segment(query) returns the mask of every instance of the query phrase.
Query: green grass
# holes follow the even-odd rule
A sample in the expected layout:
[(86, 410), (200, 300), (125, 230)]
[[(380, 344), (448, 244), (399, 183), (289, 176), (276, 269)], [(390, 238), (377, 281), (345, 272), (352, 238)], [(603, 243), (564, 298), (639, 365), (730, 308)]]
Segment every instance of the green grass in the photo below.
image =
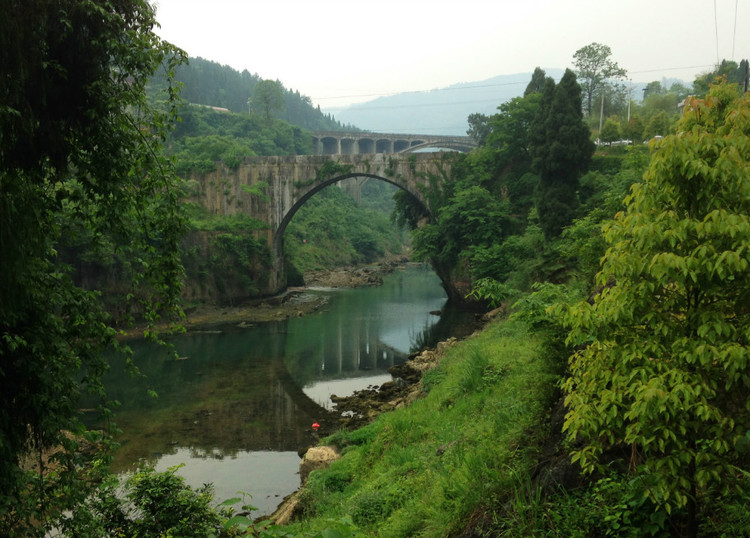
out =
[(306, 518), (287, 529), (293, 534), (323, 529), (329, 520), (349, 516), (365, 535), (390, 536), (452, 536), (464, 529), (473, 514), (511, 495), (519, 474), (524, 474), (534, 464), (537, 442), (533, 433), (545, 414), (552, 395), (559, 367), (545, 358), (543, 338), (531, 332), (525, 323), (518, 321), (507, 321), (493, 324), (481, 334), (450, 349), (438, 368), (427, 376), (428, 392), (411, 406), (381, 416), (371, 425), (353, 432), (339, 432), (323, 441), (343, 447), (343, 457), (326, 470), (313, 472), (302, 495)]

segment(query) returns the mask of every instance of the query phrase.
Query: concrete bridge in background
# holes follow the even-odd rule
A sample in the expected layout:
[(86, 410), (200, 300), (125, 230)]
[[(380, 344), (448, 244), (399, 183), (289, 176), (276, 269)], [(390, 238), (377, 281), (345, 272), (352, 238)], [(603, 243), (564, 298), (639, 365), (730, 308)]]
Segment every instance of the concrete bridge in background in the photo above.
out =
[(465, 152), (477, 147), (476, 142), (469, 136), (447, 136), (379, 133), (361, 132), (345, 132), (327, 131), (325, 132), (313, 132), (314, 148), (315, 155), (345, 155), (411, 153), (419, 150), (434, 149), (444, 149)]
[(325, 187), (349, 178), (371, 178), (387, 182), (407, 191), (428, 208), (425, 198), (425, 189), (449, 177), (451, 166), (459, 154), (452, 151), (444, 152), (302, 156), (247, 157), (238, 167), (231, 169), (219, 162), (215, 171), (191, 177), (191, 199), (213, 214), (224, 215), (246, 213), (265, 224), (266, 228), (257, 234), (265, 237), (270, 248), (272, 268), (269, 280), (260, 292), (269, 296), (286, 288), (286, 279), (283, 248), (284, 231), (298, 209), (312, 196)]

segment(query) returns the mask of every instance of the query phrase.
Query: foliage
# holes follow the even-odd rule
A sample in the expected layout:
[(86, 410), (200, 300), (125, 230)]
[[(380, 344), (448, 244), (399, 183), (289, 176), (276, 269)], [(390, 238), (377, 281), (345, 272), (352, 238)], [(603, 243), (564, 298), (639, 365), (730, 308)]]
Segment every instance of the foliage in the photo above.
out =
[(746, 92), (748, 80), (750, 65), (746, 59), (742, 60), (739, 65), (733, 61), (724, 59), (714, 70), (697, 76), (693, 84), (693, 90), (698, 97), (703, 97), (710, 91), (711, 85), (721, 80), (728, 83), (739, 84)]
[(499, 112), (490, 119), (491, 133), (488, 137), (488, 146), (495, 150), (493, 157), (494, 161), (493, 165), (500, 170), (507, 170), (518, 178), (528, 171), (531, 160), (531, 128), (537, 116), (542, 96), (541, 92), (534, 92), (522, 98), (515, 98), (498, 106)]
[(330, 520), (349, 513), (363, 534), (383, 536), (455, 536), (465, 531), (466, 521), (493, 500), (503, 504), (507, 486), (515, 475), (526, 473), (534, 457), (538, 438), (528, 435), (529, 429), (544, 413), (552, 394), (557, 366), (542, 356), (542, 340), (523, 323), (514, 321), (493, 324), (483, 333), (450, 349), (430, 376), (429, 392), (410, 406), (380, 416), (363, 430), (338, 432), (324, 443), (334, 442), (343, 448), (343, 456), (328, 469), (312, 472), (301, 494), (306, 516), (289, 527), (290, 534), (324, 528)]
[(621, 130), (618, 122), (613, 119), (609, 118), (605, 121), (600, 134), (600, 140), (605, 143), (609, 143), (614, 142), (622, 138), (621, 134)]
[[(239, 72), (231, 67), (201, 58), (190, 58), (189, 62), (184, 63), (175, 69), (175, 81), (183, 87), (182, 95), (186, 102), (211, 107), (227, 108), (235, 114), (248, 113), (248, 101), (253, 94), (255, 87), (261, 80), (257, 74), (251, 74), (246, 70)], [(283, 103), (276, 111), (276, 117), (293, 125), (312, 130), (357, 130), (349, 125), (343, 125), (328, 114), (323, 114), (319, 107), (313, 107), (310, 98), (282, 86)], [(151, 79), (149, 86), (150, 92), (162, 92), (166, 84), (164, 77), (156, 76)]]
[(248, 103), (250, 110), (261, 114), (265, 117), (266, 121), (271, 122), (271, 113), (281, 110), (283, 106), (283, 87), (279, 81), (267, 80), (261, 80), (256, 83)]
[(594, 42), (577, 50), (573, 55), (576, 74), (581, 84), (587, 115), (590, 117), (592, 113), (592, 103), (596, 92), (606, 86), (611, 78), (624, 78), (627, 74), (626, 70), (619, 67), (617, 63), (611, 59), (612, 52), (610, 46)]
[(205, 485), (195, 490), (186, 484), (183, 478), (175, 474), (179, 467), (174, 467), (165, 472), (158, 473), (150, 466), (144, 464), (122, 483), (120, 479), (111, 475), (98, 487), (96, 495), (77, 505), (70, 514), (62, 517), (58, 524), (67, 535), (81, 537), (114, 536), (174, 536), (208, 537), (230, 536), (222, 524), (224, 517), (212, 507), (213, 490), (211, 485)]
[(359, 263), (371, 263), (388, 254), (401, 253), (404, 239), (400, 230), (391, 223), (388, 216), (391, 205), (379, 206), (392, 195), (393, 189), (382, 186), (382, 182), (370, 180), (363, 188), (362, 205), (358, 206), (351, 197), (335, 185), (323, 189), (304, 204), (293, 217), (284, 234), (286, 255), (301, 272)]
[(523, 96), (526, 97), (531, 94), (538, 93), (542, 93), (546, 82), (546, 72), (542, 69), (537, 66), (532, 74), (532, 77), (524, 92)]
[[(680, 534), (681, 529), (672, 527), (664, 512), (656, 511), (651, 500), (642, 494), (643, 487), (638, 476), (632, 477), (614, 471), (576, 490), (561, 490), (545, 496), (539, 487), (527, 479), (516, 487), (517, 492), (509, 509), (497, 515), (493, 527), (504, 536), (513, 537), (540, 536), (597, 536), (636, 537), (647, 536), (668, 537)], [(746, 508), (750, 498), (748, 476), (741, 477), (738, 490), (722, 495), (709, 498), (703, 508), (699, 535), (706, 537), (746, 536), (750, 531), (750, 522)]]
[(750, 229), (748, 177), (750, 118), (750, 99), (739, 96), (735, 86), (715, 86), (704, 100), (693, 99), (679, 125), (679, 134), (667, 137), (654, 156), (642, 183), (635, 184), (622, 212), (604, 230), (609, 247), (596, 282), (604, 288), (594, 302), (577, 303), (565, 316), (571, 345), (586, 346), (570, 358), (571, 378), (565, 383), (566, 401), (570, 408), (565, 427), (575, 446), (572, 457), (588, 472), (600, 466), (609, 450), (627, 450), (628, 459), (621, 464), (640, 480), (641, 494), (662, 512), (685, 516), (686, 532), (694, 536), (698, 506), (706, 497), (727, 493), (740, 459), (737, 442), (750, 429), (747, 368), (750, 346), (748, 321)]
[(266, 121), (257, 116), (214, 111), (207, 107), (187, 106), (181, 109), (181, 122), (169, 138), (167, 148), (170, 154), (175, 157), (179, 174), (186, 175), (192, 171), (203, 173), (215, 170), (217, 161), (222, 161), (230, 168), (236, 168), (245, 157), (257, 155), (287, 155), (312, 153), (312, 142), (308, 134), (301, 129), (280, 120)]
[(490, 130), (488, 123), (489, 118), (487, 115), (479, 113), (475, 113), (468, 116), (467, 121), (469, 128), (467, 131), (467, 135), (474, 139), (474, 140), (479, 146), (484, 145)]
[[(147, 80), (161, 65), (169, 82), (184, 54), (158, 38), (152, 31), (155, 23), (152, 8), (143, 0), (125, 0), (115, 3), (92, 0), (6, 2), (2, 35), (3, 104), (0, 113), (0, 242), (3, 251), (0, 260), (0, 455), (0, 534), (43, 531), (51, 512), (65, 509), (68, 502), (74, 503), (86, 485), (78, 470), (86, 463), (64, 431), (85, 434), (77, 413), (78, 394), (88, 391), (104, 397), (99, 377), (107, 367), (99, 351), (114, 341), (114, 321), (102, 310), (100, 294), (76, 283), (72, 267), (59, 257), (71, 235), (86, 238), (90, 252), (114, 254), (130, 262), (121, 275), (121, 286), (130, 284), (129, 305), (152, 324), (162, 316), (176, 315), (182, 270), (176, 251), (182, 228), (172, 165), (159, 151), (176, 112), (177, 95), (168, 81), (165, 112), (149, 107), (144, 91)], [(67, 493), (45, 488), (43, 472), (34, 483), (19, 468), (19, 457), (29, 450), (39, 451), (53, 445), (62, 445), (56, 473)]]
[(542, 229), (547, 239), (558, 236), (564, 227), (573, 220), (578, 201), (577, 196), (578, 181), (581, 174), (586, 171), (595, 148), (588, 129), (583, 122), (580, 100), (580, 88), (572, 71), (567, 69), (559, 84), (555, 85), (551, 79), (547, 80), (539, 109), (530, 133), (531, 143), (532, 169), (540, 176), (536, 204)]

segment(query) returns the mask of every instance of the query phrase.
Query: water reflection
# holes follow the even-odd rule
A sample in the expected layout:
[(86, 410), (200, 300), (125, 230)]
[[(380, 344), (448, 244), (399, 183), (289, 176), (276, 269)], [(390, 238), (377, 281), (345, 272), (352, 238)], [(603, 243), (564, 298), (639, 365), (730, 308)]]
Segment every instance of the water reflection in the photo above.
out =
[[(179, 460), (187, 465), (180, 471), (192, 484), (200, 485), (205, 476), (213, 476), (219, 497), (224, 492), (274, 490), (261, 496), (270, 500), (266, 503), (256, 496), (251, 501), (265, 513), (274, 509), (279, 496), (290, 494), (288, 475), (297, 471), (297, 450), (316, 442), (309, 425), (325, 416), (331, 392), (340, 396), (388, 380), (387, 368), (406, 359), (410, 351), (442, 336), (434, 331), (439, 318), (429, 312), (442, 308), (446, 299), (435, 274), (419, 267), (391, 274), (380, 287), (316, 292), (330, 295), (325, 309), (313, 315), (249, 327), (226, 327), (218, 334), (193, 333), (174, 338), (173, 344), (179, 359), (171, 352), (140, 341), (132, 344), (135, 360), (146, 377), (132, 380), (116, 360), (106, 380), (109, 396), (124, 403), (117, 414), (117, 424), (123, 431), (114, 469), (125, 470), (142, 457), (160, 461), (157, 468)], [(278, 474), (278, 482), (264, 475), (249, 478), (248, 466), (274, 467), (277, 455), (286, 471)], [(159, 393), (156, 399), (146, 396), (149, 388)], [(263, 453), (263, 463), (253, 457), (255, 453)]]

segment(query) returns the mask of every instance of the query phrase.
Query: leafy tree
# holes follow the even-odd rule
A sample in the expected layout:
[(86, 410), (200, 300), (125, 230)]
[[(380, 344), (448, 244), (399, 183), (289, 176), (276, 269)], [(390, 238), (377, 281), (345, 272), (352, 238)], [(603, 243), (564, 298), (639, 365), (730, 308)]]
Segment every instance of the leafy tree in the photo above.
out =
[(511, 168), (519, 175), (527, 172), (531, 161), (530, 144), (531, 146), (530, 131), (538, 112), (541, 100), (541, 93), (533, 93), (525, 97), (514, 98), (500, 105), (498, 114), (494, 115), (490, 121), (491, 133), (488, 137), (487, 144), (494, 152), (495, 164), (502, 169)]
[(743, 89), (747, 90), (746, 82), (750, 74), (748, 71), (748, 60), (742, 60), (739, 65), (733, 61), (729, 61), (725, 59), (721, 62), (717, 68), (710, 72), (698, 76), (693, 83), (693, 89), (696, 95), (700, 97), (704, 96), (709, 92), (711, 85), (715, 83), (718, 79), (724, 79), (726, 82), (739, 84)]
[(590, 132), (584, 123), (581, 108), (581, 90), (574, 73), (567, 69), (559, 84), (555, 85), (551, 78), (547, 80), (540, 107), (532, 127), (531, 140), (532, 170), (540, 176), (536, 204), (541, 226), (547, 239), (557, 237), (565, 226), (572, 221), (577, 205), (578, 178), (586, 171), (595, 147), (590, 138)]
[(473, 138), (478, 145), (480, 146), (484, 145), (490, 132), (489, 120), (489, 116), (479, 113), (473, 113), (468, 116), (467, 121), (469, 125), (469, 129), (467, 131), (467, 135)]
[(587, 116), (591, 116), (593, 98), (596, 92), (606, 85), (608, 79), (625, 77), (628, 73), (610, 58), (612, 53), (609, 46), (594, 42), (579, 49), (573, 54), (575, 70), (580, 82), (585, 100)]
[(213, 508), (213, 487), (208, 483), (195, 490), (187, 485), (184, 479), (176, 474), (178, 467), (171, 468), (164, 472), (155, 472), (152, 466), (144, 464), (123, 482), (113, 475), (100, 485), (95, 495), (78, 505), (60, 520), (58, 529), (65, 531), (67, 536), (187, 536), (199, 538), (226, 537), (237, 534), (228, 530), (237, 520), (250, 522), (248, 518), (225, 520), (232, 510), (223, 505), (219, 512)]
[(644, 88), (643, 92), (643, 96), (644, 100), (651, 95), (656, 95), (666, 93), (665, 89), (659, 81), (652, 81)]
[(664, 111), (658, 111), (650, 117), (644, 128), (643, 133), (645, 139), (649, 139), (655, 136), (666, 136), (670, 131), (673, 122), (669, 115)]
[[(175, 90), (167, 84), (166, 111), (151, 109), (145, 98), (146, 81), (160, 66), (167, 68), (167, 79), (184, 54), (153, 34), (154, 12), (146, 0), (33, 0), (4, 3), (0, 63), (3, 76), (0, 116), (0, 280), (0, 535), (19, 534), (37, 526), (41, 535), (48, 513), (66, 508), (80, 494), (82, 456), (75, 449), (87, 433), (78, 418), (78, 395), (84, 390), (103, 396), (100, 378), (106, 366), (100, 350), (114, 342), (114, 321), (103, 310), (99, 292), (81, 287), (63, 253), (80, 237), (92, 254), (120, 259), (123, 285), (132, 280), (131, 308), (153, 323), (161, 315), (178, 312), (181, 270), (177, 251), (182, 228), (172, 167), (159, 150), (178, 105)], [(41, 469), (33, 481), (20, 468), (22, 454), (58, 444), (67, 449), (57, 455), (58, 473), (47, 478)]]
[(674, 82), (669, 88), (669, 93), (673, 94), (677, 97), (678, 101), (682, 101), (691, 94), (691, 89), (687, 87), (683, 84), (679, 82)]
[(615, 120), (609, 117), (605, 122), (602, 129), (600, 133), (600, 140), (605, 143), (610, 143), (621, 139), (621, 131), (619, 123)]
[(750, 353), (750, 215), (749, 165), (750, 100), (731, 85), (715, 86), (704, 100), (691, 99), (676, 134), (666, 138), (654, 155), (643, 182), (634, 185), (625, 210), (604, 228), (608, 247), (597, 282), (603, 289), (593, 301), (573, 305), (564, 317), (570, 329), (569, 344), (583, 347), (570, 358), (571, 378), (564, 384), (569, 411), (564, 428), (574, 444), (573, 457), (588, 472), (606, 465), (605, 455), (626, 454), (621, 466), (633, 474), (640, 501), (648, 498), (655, 522), (672, 514), (676, 528), (683, 519), (685, 535), (696, 536), (698, 507), (702, 500), (728, 491), (738, 467), (745, 467), (750, 426), (750, 377), (746, 374)]
[(278, 81), (266, 80), (261, 80), (256, 84), (252, 95), (249, 100), (250, 109), (263, 114), (270, 123), (272, 112), (282, 109), (284, 101), (283, 89), (281, 85)]
[(641, 117), (634, 114), (627, 123), (622, 126), (622, 133), (624, 138), (630, 140), (634, 143), (639, 143), (643, 139), (644, 127), (643, 121)]

